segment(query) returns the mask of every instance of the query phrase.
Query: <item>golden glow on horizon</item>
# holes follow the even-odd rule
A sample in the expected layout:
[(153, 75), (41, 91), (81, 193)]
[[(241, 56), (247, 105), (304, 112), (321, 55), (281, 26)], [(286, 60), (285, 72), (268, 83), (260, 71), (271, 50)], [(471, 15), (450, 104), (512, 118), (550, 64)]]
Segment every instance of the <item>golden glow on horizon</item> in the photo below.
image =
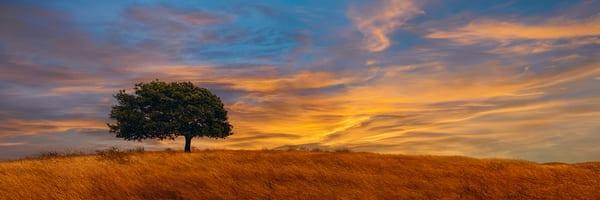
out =
[[(256, 148), (275, 147), (282, 144), (295, 144), (318, 143), (322, 145), (341, 146), (363, 144), (384, 144), (392, 141), (396, 143), (411, 142), (435, 142), (431, 138), (419, 136), (419, 132), (428, 133), (438, 133), (446, 138), (465, 137), (472, 139), (493, 139), (495, 134), (463, 134), (483, 129), (494, 130), (501, 130), (511, 127), (516, 129), (506, 133), (514, 134), (530, 128), (544, 125), (550, 127), (562, 118), (549, 118), (540, 114), (548, 112), (558, 112), (568, 106), (581, 105), (592, 110), (600, 108), (598, 104), (585, 104), (591, 100), (545, 101), (535, 101), (544, 95), (546, 91), (570, 82), (592, 78), (598, 73), (600, 68), (592, 65), (581, 67), (555, 74), (524, 75), (521, 70), (503, 69), (492, 74), (483, 72), (450, 72), (439, 66), (423, 74), (419, 74), (403, 71), (407, 66), (392, 67), (377, 69), (372, 68), (365, 73), (345, 74), (343, 80), (337, 80), (335, 75), (319, 72), (312, 78), (304, 72), (288, 76), (301, 78), (275, 78), (263, 77), (259, 82), (268, 83), (286, 81), (278, 89), (258, 87), (255, 81), (247, 81), (253, 84), (245, 85), (247, 77), (228, 76), (226, 80), (236, 83), (232, 88), (242, 88), (250, 93), (235, 103), (227, 106), (231, 113), (231, 119), (235, 126), (235, 134), (232, 139), (223, 141), (224, 145), (236, 144), (236, 138), (243, 138), (271, 133), (283, 133), (286, 137), (263, 138), (251, 143), (244, 143), (243, 148)], [(297, 93), (293, 90), (303, 85), (307, 88), (325, 88), (340, 83), (350, 84), (354, 81), (365, 81), (357, 77), (366, 76), (371, 77), (376, 75), (380, 78), (365, 85), (354, 86), (335, 92), (307, 94)], [(452, 150), (435, 150), (435, 153), (467, 153), (471, 147), (456, 147)], [(503, 120), (497, 122), (485, 120), (487, 118), (502, 118), (509, 119), (513, 126), (507, 126)], [(316, 84), (301, 84), (308, 80), (321, 80), (320, 77), (329, 79)], [(445, 102), (457, 102), (460, 106), (448, 107), (436, 104)], [(210, 80), (197, 80), (201, 82), (214, 84), (219, 83), (220, 78), (216, 77)], [(370, 151), (401, 152), (383, 147)], [(533, 115), (532, 119), (522, 120), (512, 120), (525, 115)], [(412, 152), (430, 153), (433, 149), (419, 149)], [(599, 112), (585, 113), (586, 117), (598, 116)], [(426, 64), (418, 67), (430, 67), (435, 65)], [(495, 102), (495, 98), (503, 101)]]
[[(600, 112), (591, 112), (599, 109), (600, 105), (589, 99), (571, 100), (539, 100), (547, 91), (562, 87), (571, 82), (597, 78), (600, 68), (594, 65), (583, 66), (555, 74), (522, 74), (522, 70), (498, 67), (493, 74), (482, 71), (449, 71), (438, 62), (419, 65), (381, 68), (372, 67), (363, 72), (347, 73), (342, 76), (328, 72), (305, 71), (283, 76), (265, 74), (250, 76), (244, 71), (235, 71), (211, 67), (180, 66), (174, 67), (158, 67), (146, 72), (161, 74), (167, 79), (189, 79), (196, 83), (226, 85), (230, 88), (246, 91), (246, 95), (241, 97), (235, 103), (227, 105), (235, 134), (228, 140), (200, 140), (194, 144), (211, 147), (248, 148), (271, 148), (286, 144), (305, 144), (316, 143), (329, 146), (355, 146), (359, 149), (378, 152), (456, 154), (472, 154), (474, 146), (452, 146), (453, 150), (429, 147), (423, 143), (438, 143), (442, 140), (449, 140), (449, 146), (458, 138), (465, 140), (495, 140), (499, 134), (517, 134), (522, 131), (540, 127), (544, 131), (567, 120), (564, 116), (574, 119), (600, 117)], [(20, 127), (18, 134), (36, 134), (85, 128), (105, 129), (105, 122), (94, 120), (20, 120), (10, 122), (5, 129)], [(328, 88), (340, 84), (351, 85), (338, 91), (323, 93), (302, 93), (303, 90)], [(580, 106), (590, 111), (560, 113), (564, 117), (553, 117), (550, 113), (565, 112), (564, 107)], [(425, 68), (425, 73), (413, 73), (409, 69)], [(521, 142), (534, 141), (544, 137), (523, 138)], [(364, 84), (351, 86), (355, 83), (363, 83), (369, 79), (363, 77), (379, 77)], [(453, 106), (437, 105), (441, 103), (457, 103)], [(381, 146), (376, 148), (362, 146), (368, 144)], [(486, 68), (494, 69), (492, 62)], [(385, 144), (396, 145), (387, 149)], [(162, 141), (164, 145), (173, 141)], [(417, 148), (410, 144), (421, 144)], [(74, 89), (89, 90), (84, 87)]]

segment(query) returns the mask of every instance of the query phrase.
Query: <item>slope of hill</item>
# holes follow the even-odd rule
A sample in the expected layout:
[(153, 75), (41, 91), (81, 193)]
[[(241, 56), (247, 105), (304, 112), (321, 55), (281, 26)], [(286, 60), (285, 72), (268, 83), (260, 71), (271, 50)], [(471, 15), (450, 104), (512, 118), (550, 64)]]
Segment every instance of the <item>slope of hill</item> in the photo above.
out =
[(208, 150), (187, 154), (176, 152), (113, 153), (99, 155), (60, 157), (22, 160), (0, 163), (0, 199), (600, 199), (600, 163), (564, 164), (539, 164), (525, 161), (490, 159), (477, 159), (462, 157), (383, 155), (369, 153), (290, 151), (250, 151)]

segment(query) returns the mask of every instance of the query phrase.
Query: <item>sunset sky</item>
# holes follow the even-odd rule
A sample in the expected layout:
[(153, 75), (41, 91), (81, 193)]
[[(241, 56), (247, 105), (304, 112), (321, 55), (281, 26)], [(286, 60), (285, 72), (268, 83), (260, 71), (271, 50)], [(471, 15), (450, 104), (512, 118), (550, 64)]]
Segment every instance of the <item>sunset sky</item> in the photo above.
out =
[(12, 159), (47, 151), (83, 150), (91, 151), (116, 145), (125, 148), (143, 146), (147, 149), (183, 148), (182, 139), (171, 141), (126, 142), (111, 135), (106, 125), (114, 93), (120, 89), (131, 89), (134, 83), (156, 79), (168, 81), (189, 81), (213, 91), (225, 102), (235, 134), (224, 140), (194, 139), (192, 145), (198, 148), (260, 149), (294, 145), (325, 148), (347, 148), (357, 151), (406, 154), (425, 154), (524, 159), (542, 162), (580, 162), (600, 159), (600, 1), (473, 1), (469, 0), (383, 1), (92, 1), (5, 1), (0, 1), (0, 159)]

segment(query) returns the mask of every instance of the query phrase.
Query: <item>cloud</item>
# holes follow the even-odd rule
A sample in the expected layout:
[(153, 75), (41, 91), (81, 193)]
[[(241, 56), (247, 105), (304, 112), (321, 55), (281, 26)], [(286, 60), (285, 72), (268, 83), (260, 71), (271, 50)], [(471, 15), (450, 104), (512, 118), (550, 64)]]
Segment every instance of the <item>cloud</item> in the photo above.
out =
[(584, 37), (582, 38), (577, 38), (562, 40), (539, 40), (514, 42), (503, 44), (499, 46), (488, 51), (486, 51), (493, 54), (508, 55), (523, 55), (536, 54), (558, 50), (562, 50), (566, 49), (571, 50), (576, 49), (583, 46), (594, 45), (600, 45), (600, 37)]
[(350, 72), (337, 72), (310, 70), (303, 70), (290, 73), (282, 73), (277, 67), (271, 66), (260, 66), (236, 68), (237, 67), (219, 67), (207, 65), (202, 66), (190, 66), (182, 65), (180, 66), (159, 66), (133, 69), (128, 72), (137, 74), (141, 77), (153, 77), (166, 80), (187, 80), (202, 85), (227, 88), (231, 90), (240, 91), (257, 95), (264, 94), (302, 94), (309, 95), (322, 89), (332, 89), (337, 86), (340, 87), (368, 80), (369, 76), (363, 77)]
[(591, 36), (596, 36), (600, 35), (600, 17), (596, 16), (580, 20), (553, 19), (538, 23), (526, 24), (518, 22), (497, 20), (493, 19), (475, 20), (465, 26), (452, 30), (447, 31), (441, 30), (436, 30), (426, 36), (429, 38), (438, 39), (447, 39), (466, 44), (470, 44), (484, 40), (504, 41), (517, 40), (547, 40), (564, 39)]
[(0, 137), (9, 135), (34, 135), (51, 133), (56, 132), (61, 132), (76, 129), (107, 129), (106, 124), (102, 121), (95, 119), (73, 119), (55, 120), (51, 119), (45, 120), (32, 120), (18, 119), (12, 118), (10, 119), (4, 119), (2, 124), (0, 127), (2, 130), (0, 133)]
[(125, 15), (148, 26), (148, 28), (175, 31), (184, 31), (194, 27), (195, 26), (205, 26), (230, 22), (233, 18), (230, 16), (216, 13), (202, 10), (186, 10), (176, 9), (164, 6), (131, 6), (125, 11)]
[(373, 7), (369, 8), (365, 8), (365, 6), (352, 6), (348, 12), (348, 15), (354, 25), (364, 36), (363, 43), (365, 49), (372, 52), (377, 52), (382, 51), (389, 47), (391, 43), (389, 36), (392, 32), (400, 27), (415, 16), (423, 13), (413, 1), (405, 0), (384, 0), (376, 2), (377, 4)]

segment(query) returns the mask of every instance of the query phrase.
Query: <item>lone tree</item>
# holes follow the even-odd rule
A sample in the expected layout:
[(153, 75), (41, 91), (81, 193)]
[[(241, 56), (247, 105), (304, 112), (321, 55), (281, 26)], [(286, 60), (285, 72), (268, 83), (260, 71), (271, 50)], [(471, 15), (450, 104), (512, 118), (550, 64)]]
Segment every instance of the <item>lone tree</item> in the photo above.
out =
[(117, 101), (117, 105), (113, 106), (109, 118), (116, 120), (114, 124), (107, 124), (111, 133), (115, 133), (117, 137), (127, 140), (162, 139), (174, 139), (179, 136), (185, 136), (185, 152), (191, 152), (191, 139), (195, 137), (224, 138), (232, 134), (232, 126), (228, 123), (227, 113), (221, 100), (207, 89), (198, 87), (189, 82), (174, 82), (168, 83), (157, 80), (147, 83), (137, 83), (134, 88), (135, 92), (129, 95), (124, 89), (114, 95)]

